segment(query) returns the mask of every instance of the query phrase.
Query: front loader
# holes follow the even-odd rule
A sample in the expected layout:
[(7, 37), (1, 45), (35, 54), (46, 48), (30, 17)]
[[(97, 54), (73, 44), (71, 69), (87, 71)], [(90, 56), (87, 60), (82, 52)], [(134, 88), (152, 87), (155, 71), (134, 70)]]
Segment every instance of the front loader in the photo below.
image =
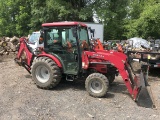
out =
[(132, 72), (132, 68), (126, 55), (120, 52), (111, 50), (111, 51), (93, 49), (91, 46), (88, 35), (88, 30), (86, 25), (80, 22), (54, 22), (52, 23), (46, 23), (42, 24), (41, 41), (42, 43), (42, 38), (44, 43), (44, 47), (38, 47), (34, 53), (32, 49), (28, 44), (25, 38), (20, 38), (20, 45), (18, 49), (18, 53), (15, 59), (17, 63), (25, 68), (32, 76), (32, 78), (36, 85), (40, 88), (46, 89), (50, 89), (58, 85), (60, 81), (65, 79), (69, 81), (78, 80), (85, 80), (85, 87), (90, 96), (97, 97), (101, 97), (105, 96), (108, 90), (109, 86), (114, 80), (116, 75), (120, 74), (128, 90), (134, 101), (138, 101), (139, 94), (142, 88), (147, 86), (145, 78), (144, 80), (144, 73), (142, 69), (139, 75), (137, 75)]

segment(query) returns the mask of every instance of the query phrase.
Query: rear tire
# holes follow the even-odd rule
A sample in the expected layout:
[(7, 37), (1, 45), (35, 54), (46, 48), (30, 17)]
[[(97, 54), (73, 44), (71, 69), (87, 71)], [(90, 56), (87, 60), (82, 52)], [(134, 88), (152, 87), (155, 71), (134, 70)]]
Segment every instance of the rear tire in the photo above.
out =
[(86, 90), (91, 96), (96, 97), (101, 97), (105, 96), (108, 90), (109, 83), (107, 77), (105, 75), (98, 73), (93, 73), (91, 74), (87, 77), (87, 78), (85, 82), (85, 86)]
[(31, 69), (32, 78), (35, 83), (37, 86), (37, 87), (45, 89), (50, 89), (54, 87), (60, 82), (61, 78), (61, 73), (60, 69), (52, 59), (45, 57), (40, 57), (36, 59), (33, 62)]

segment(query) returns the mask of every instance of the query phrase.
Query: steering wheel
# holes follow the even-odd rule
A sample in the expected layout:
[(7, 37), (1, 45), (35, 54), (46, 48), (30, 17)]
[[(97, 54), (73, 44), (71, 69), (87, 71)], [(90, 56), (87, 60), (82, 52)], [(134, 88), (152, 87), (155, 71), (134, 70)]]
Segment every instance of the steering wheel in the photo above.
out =
[(67, 40), (65, 44), (63, 44), (63, 47), (67, 49), (68, 52), (72, 52), (72, 46), (71, 42)]

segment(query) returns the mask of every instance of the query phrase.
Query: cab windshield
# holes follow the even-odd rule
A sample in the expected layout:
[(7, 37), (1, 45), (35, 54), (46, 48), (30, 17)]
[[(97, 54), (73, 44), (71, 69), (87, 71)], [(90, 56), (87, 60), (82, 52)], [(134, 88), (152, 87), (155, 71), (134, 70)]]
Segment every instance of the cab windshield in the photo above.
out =
[[(74, 36), (73, 38), (72, 29), (71, 27), (56, 27), (58, 28), (54, 27), (56, 28), (50, 28), (50, 31), (47, 31), (46, 35), (47, 41), (47, 45), (50, 45), (59, 43), (59, 45), (65, 46), (67, 43), (68, 42), (72, 43), (73, 45), (77, 45), (76, 39)], [(77, 29), (78, 39), (80, 43), (85, 40), (88, 44), (89, 42), (89, 40), (87, 28), (83, 27), (81, 27), (78, 31)]]

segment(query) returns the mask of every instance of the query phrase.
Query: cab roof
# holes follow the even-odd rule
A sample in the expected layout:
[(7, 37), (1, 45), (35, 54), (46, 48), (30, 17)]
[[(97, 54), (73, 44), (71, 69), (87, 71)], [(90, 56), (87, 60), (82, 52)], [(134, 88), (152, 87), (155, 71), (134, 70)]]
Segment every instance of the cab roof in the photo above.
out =
[(42, 27), (46, 27), (49, 26), (47, 27), (51, 26), (49, 27), (56, 26), (75, 26), (79, 25), (85, 27), (87, 27), (87, 25), (81, 22), (77, 22), (73, 21), (75, 22), (64, 21), (62, 22), (58, 22), (48, 23), (44, 23), (43, 22)]

